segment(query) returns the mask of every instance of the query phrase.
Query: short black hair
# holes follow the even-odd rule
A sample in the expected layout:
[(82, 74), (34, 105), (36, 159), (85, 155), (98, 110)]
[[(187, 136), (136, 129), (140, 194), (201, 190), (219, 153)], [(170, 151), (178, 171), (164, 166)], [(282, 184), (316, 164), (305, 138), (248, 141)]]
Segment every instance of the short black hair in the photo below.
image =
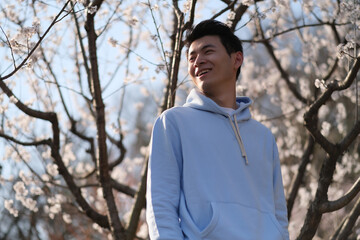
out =
[[(205, 20), (187, 30), (186, 35), (185, 43), (188, 49), (192, 43), (196, 40), (205, 36), (218, 36), (221, 42), (229, 55), (232, 53), (240, 51), (243, 54), (243, 49), (241, 40), (237, 37), (227, 25), (219, 21), (210, 19), (212, 20)], [(239, 66), (236, 76), (237, 79), (240, 73), (241, 66)]]

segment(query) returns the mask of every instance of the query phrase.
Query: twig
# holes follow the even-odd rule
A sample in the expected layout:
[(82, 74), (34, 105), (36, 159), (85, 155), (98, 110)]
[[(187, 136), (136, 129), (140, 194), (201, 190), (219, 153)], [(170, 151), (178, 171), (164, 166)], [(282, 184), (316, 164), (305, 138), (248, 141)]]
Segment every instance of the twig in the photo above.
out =
[(51, 139), (45, 139), (40, 141), (28, 142), (24, 142), (16, 139), (8, 135), (7, 135), (0, 131), (0, 137), (1, 137), (8, 140), (13, 142), (17, 144), (19, 144), (23, 146), (35, 146), (46, 145), (50, 146), (51, 144)]
[[(334, 26), (338, 26), (347, 25), (350, 23), (341, 23), (335, 24), (330, 22), (326, 22), (324, 23), (306, 24), (299, 26), (287, 29), (278, 33), (275, 33), (272, 37), (259, 39), (260, 40), (252, 40), (246, 39), (242, 40), (243, 42), (252, 43), (260, 43), (268, 41), (270, 41), (272, 38), (277, 37), (284, 34), (294, 31), (304, 28), (311, 27), (318, 27), (326, 25)], [(253, 17), (247, 22), (247, 23), (251, 21)], [(236, 31), (240, 29), (241, 28), (237, 28)], [(246, 25), (245, 23), (244, 25)]]
[[(289, 75), (284, 69), (281, 64), (279, 60), (276, 56), (273, 49), (272, 45), (267, 41), (262, 42), (267, 50), (267, 51), (273, 60), (282, 77), (285, 81), (289, 89), (297, 99), (303, 103), (307, 104), (309, 102), (308, 99), (304, 98), (298, 90), (295, 84), (290, 81), (290, 79)], [(262, 30), (260, 19), (257, 17), (255, 20), (256, 27), (263, 40), (265, 39), (263, 29)]]
[[(90, 93), (93, 99), (93, 91), (92, 89), (90, 68), (88, 64), (88, 60), (85, 49), (81, 34), (79, 23), (75, 12), (73, 10), (73, 15), (77, 32), (78, 37), (81, 51), (83, 57), (85, 70), (87, 74), (87, 79)], [(73, 3), (71, 2), (72, 7), (74, 7)]]
[(360, 198), (358, 198), (358, 199), (350, 213), (346, 216), (342, 222), (342, 223), (331, 239), (334, 240), (344, 240), (348, 239), (349, 235), (351, 234), (351, 230), (354, 226), (360, 214)]
[(56, 16), (55, 18), (38, 41), (34, 46), (32, 50), (29, 53), (17, 67), (15, 67), (13, 71), (3, 77), (0, 77), (0, 81), (3, 81), (14, 75), (19, 69), (24, 66), (27, 61), (35, 51), (40, 44), (52, 28), (58, 21), (57, 21), (58, 19), (65, 10), (69, 2), (71, 2), (71, 0), (68, 0), (65, 4), (61, 10)]
[(4, 35), (6, 39), (6, 43), (7, 42), (10, 49), (12, 58), (13, 60), (14, 68), (16, 68), (16, 63), (12, 47), (7, 35), (6, 34), (1, 26), (0, 27), (0, 28)]
[(165, 64), (166, 69), (169, 77), (170, 75), (170, 69), (168, 65), (168, 63), (166, 59), (167, 58), (166, 53), (165, 51), (163, 42), (159, 31), (159, 26), (158, 26), (154, 15), (153, 10), (151, 6), (150, 0), (148, 0), (148, 4), (150, 11), (152, 19), (156, 29), (157, 34), (160, 44), (160, 45), (162, 52), (162, 57)]
[(217, 13), (212, 16), (211, 19), (215, 19), (219, 16), (222, 15), (222, 14), (230, 9), (233, 9), (234, 5), (236, 4), (237, 0), (234, 1), (229, 3), (229, 1), (222, 1), (225, 2), (227, 4), (228, 4), (225, 8), (221, 10)]

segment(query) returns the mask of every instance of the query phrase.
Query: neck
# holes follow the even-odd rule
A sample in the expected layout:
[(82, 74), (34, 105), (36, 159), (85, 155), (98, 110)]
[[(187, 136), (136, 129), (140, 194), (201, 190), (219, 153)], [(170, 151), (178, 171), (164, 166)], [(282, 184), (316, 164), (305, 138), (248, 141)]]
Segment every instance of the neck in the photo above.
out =
[(237, 109), (236, 98), (235, 96), (231, 98), (227, 97), (221, 98), (222, 97), (210, 98), (215, 102), (219, 105), (219, 106), (227, 108)]
[(216, 92), (216, 94), (204, 93), (203, 94), (211, 99), (219, 105), (219, 106), (228, 108), (237, 109), (236, 98), (236, 93), (235, 88), (231, 88), (233, 89), (224, 89)]

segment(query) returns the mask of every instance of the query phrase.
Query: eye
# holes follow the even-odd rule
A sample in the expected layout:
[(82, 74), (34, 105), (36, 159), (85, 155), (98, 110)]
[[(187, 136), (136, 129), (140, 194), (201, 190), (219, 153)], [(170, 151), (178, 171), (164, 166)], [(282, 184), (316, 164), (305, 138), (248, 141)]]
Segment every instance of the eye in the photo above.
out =
[(210, 54), (214, 52), (214, 50), (210, 49), (208, 50), (207, 51), (206, 49), (205, 54)]

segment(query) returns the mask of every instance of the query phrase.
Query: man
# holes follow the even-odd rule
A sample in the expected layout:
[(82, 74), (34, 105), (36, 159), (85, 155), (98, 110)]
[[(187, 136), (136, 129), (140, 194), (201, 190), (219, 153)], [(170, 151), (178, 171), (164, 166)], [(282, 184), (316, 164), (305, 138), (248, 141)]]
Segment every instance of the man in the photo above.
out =
[(207, 20), (200, 23), (187, 34), (187, 46), (188, 72), (197, 88), (191, 91), (184, 106), (173, 108), (164, 112), (156, 121), (153, 131), (148, 173), (147, 198), (147, 220), (151, 239), (187, 239), (196, 240), (200, 239), (221, 240), (269, 240), (288, 239), (287, 222), (287, 211), (276, 144), (273, 136), (269, 130), (251, 118), (249, 107), (252, 101), (246, 97), (236, 97), (236, 82), (243, 59), (241, 42), (226, 25), (214, 20)]

